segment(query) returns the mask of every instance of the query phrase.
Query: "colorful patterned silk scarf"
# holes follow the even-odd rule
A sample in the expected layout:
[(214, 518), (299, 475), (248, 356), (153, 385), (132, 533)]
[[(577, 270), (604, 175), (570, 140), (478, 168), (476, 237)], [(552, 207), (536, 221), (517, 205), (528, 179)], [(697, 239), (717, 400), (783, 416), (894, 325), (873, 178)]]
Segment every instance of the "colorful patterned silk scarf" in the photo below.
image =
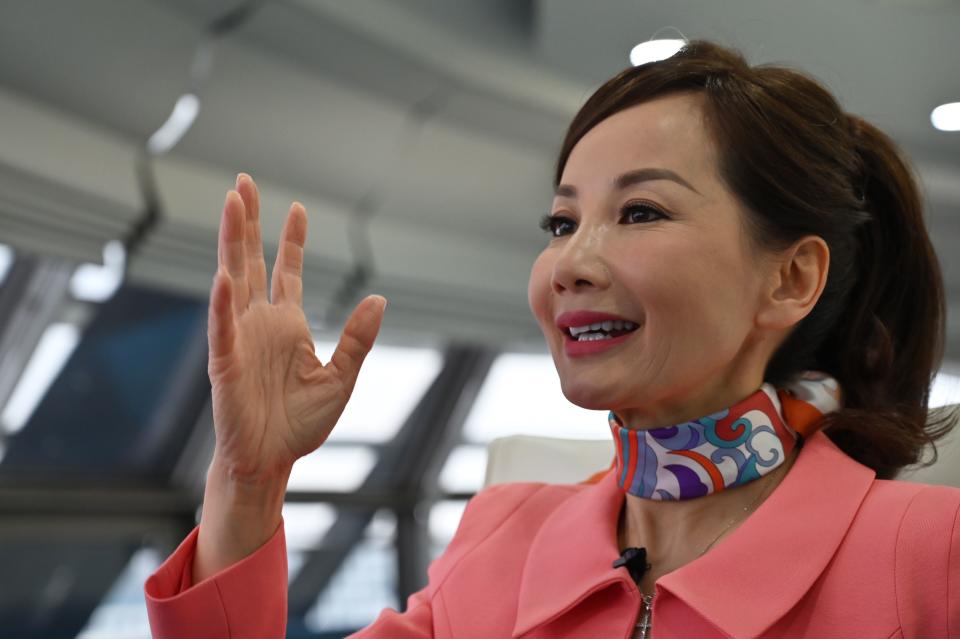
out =
[(800, 438), (815, 432), (823, 415), (838, 410), (841, 405), (841, 394), (838, 381), (822, 373), (805, 372), (779, 390), (766, 383), (755, 393), (728, 409), (678, 425), (644, 430), (632, 430), (625, 427), (611, 410), (608, 419), (616, 447), (615, 469), (620, 487), (629, 494), (656, 500), (691, 499), (747, 483), (768, 474), (783, 463)]

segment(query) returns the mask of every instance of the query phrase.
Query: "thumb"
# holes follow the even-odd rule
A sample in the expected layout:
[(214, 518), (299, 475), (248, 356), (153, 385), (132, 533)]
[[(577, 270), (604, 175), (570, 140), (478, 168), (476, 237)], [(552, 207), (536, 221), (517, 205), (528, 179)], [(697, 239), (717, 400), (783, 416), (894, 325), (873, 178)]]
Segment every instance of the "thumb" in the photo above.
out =
[(379, 331), (387, 302), (381, 295), (370, 295), (360, 302), (348, 318), (336, 348), (331, 358), (330, 364), (348, 391), (352, 391), (361, 366), (366, 356), (372, 347)]

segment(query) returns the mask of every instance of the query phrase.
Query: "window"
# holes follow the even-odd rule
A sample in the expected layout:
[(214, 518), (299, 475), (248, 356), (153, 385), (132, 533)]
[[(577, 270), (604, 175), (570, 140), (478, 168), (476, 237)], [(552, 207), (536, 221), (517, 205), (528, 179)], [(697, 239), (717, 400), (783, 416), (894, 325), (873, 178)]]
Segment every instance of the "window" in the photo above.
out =
[(389, 511), (381, 510), (376, 514), (364, 533), (364, 538), (355, 545), (327, 586), (304, 618), (305, 625), (312, 632), (354, 630), (369, 625), (385, 607), (398, 609), (399, 605), (396, 593), (396, 582), (395, 519)]
[[(328, 442), (347, 442), (382, 443), (392, 439), (439, 371), (442, 363), (442, 356), (436, 349), (401, 347), (376, 344), (365, 360), (350, 400), (336, 427), (332, 432)], [(335, 348), (335, 341), (317, 341), (316, 346), (317, 355), (324, 363), (328, 362)]]
[(494, 363), (465, 424), (464, 435), (469, 442), (486, 444), (494, 438), (518, 434), (580, 439), (607, 439), (611, 438), (607, 420), (607, 412), (582, 409), (570, 403), (562, 394), (553, 362), (549, 355), (512, 353), (500, 355)]
[(143, 590), (143, 585), (146, 580), (159, 566), (162, 560), (158, 552), (153, 548), (145, 547), (136, 551), (104, 599), (92, 614), (87, 625), (76, 639), (151, 639)]

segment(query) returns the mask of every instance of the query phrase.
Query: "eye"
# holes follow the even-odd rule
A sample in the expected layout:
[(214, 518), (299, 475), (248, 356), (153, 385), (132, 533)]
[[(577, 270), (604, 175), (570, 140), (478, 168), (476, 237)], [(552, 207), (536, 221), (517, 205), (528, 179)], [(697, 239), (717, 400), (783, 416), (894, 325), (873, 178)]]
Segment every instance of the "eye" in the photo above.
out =
[(560, 215), (554, 215), (546, 214), (540, 219), (539, 227), (553, 237), (559, 237), (567, 234), (573, 230), (575, 223), (570, 219)]
[(622, 209), (622, 219), (630, 223), (639, 223), (655, 221), (659, 219), (664, 219), (668, 217), (664, 212), (657, 207), (647, 203), (629, 203)]

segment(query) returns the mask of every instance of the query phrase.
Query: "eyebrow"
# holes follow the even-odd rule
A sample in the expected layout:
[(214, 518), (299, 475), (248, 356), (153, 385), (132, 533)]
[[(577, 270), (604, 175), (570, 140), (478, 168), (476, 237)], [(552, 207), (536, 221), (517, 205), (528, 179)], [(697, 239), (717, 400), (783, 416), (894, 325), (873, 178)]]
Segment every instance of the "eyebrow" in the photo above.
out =
[[(616, 178), (613, 183), (616, 190), (623, 190), (633, 185), (648, 181), (663, 180), (673, 181), (700, 195), (698, 191), (688, 182), (674, 171), (663, 168), (642, 168), (625, 173)], [(577, 188), (571, 185), (560, 184), (555, 191), (555, 196), (577, 198)]]

